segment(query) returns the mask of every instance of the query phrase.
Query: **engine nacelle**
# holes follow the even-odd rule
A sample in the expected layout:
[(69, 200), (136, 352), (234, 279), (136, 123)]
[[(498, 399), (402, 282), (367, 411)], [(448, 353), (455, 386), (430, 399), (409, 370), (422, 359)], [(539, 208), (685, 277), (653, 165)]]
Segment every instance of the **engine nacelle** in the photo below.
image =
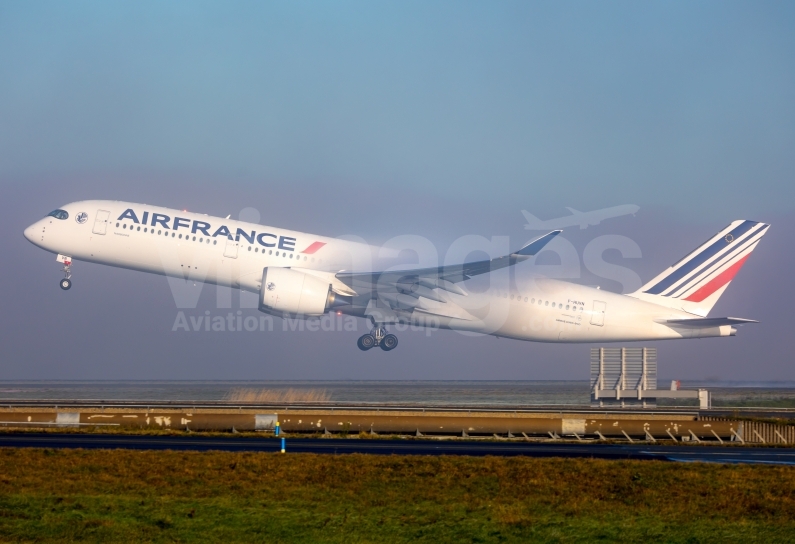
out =
[(259, 309), (264, 312), (271, 313), (283, 313), (307, 316), (323, 316), (334, 304), (334, 294), (331, 290), (331, 285), (323, 279), (287, 268), (273, 267), (265, 267), (263, 273), (259, 301)]

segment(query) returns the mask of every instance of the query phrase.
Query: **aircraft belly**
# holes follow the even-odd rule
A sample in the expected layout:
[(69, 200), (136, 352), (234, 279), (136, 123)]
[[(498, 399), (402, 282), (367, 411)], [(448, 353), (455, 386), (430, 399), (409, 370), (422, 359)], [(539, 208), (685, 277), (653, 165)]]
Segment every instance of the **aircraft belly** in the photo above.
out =
[(581, 320), (579, 316), (572, 313), (551, 311), (535, 307), (525, 308), (520, 307), (513, 310), (511, 319), (502, 329), (506, 334), (516, 338), (521, 338), (534, 341), (551, 342), (566, 341), (564, 342), (579, 341), (588, 334), (588, 325)]
[[(498, 298), (494, 299), (485, 319), (482, 332), (502, 337), (541, 342), (579, 343), (658, 340), (691, 337), (654, 321), (657, 314), (649, 313), (647, 306), (613, 293), (600, 292), (595, 295), (606, 301), (607, 308), (600, 326), (594, 316), (592, 294), (572, 294), (572, 298), (585, 300), (585, 304), (582, 310), (577, 311), (561, 309), (524, 303), (523, 297), (515, 302)], [(542, 294), (543, 299), (552, 297)], [(558, 294), (558, 298), (568, 299)]]

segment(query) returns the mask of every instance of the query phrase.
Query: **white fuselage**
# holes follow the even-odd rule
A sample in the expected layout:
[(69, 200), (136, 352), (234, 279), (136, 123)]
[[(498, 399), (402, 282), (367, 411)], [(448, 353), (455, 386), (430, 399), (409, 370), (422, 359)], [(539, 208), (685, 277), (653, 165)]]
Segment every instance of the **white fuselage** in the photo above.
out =
[[(80, 201), (62, 207), (70, 216), (63, 220), (48, 216), (27, 228), (24, 236), (34, 244), (50, 252), (69, 256), (73, 259), (259, 292), (264, 267), (289, 267), (335, 281), (334, 274), (340, 271), (372, 272), (379, 250), (365, 244), (155, 206), (115, 201)], [(692, 314), (622, 295), (567, 282), (540, 278), (525, 290), (494, 289), (465, 296), (444, 292), (446, 302), (428, 301), (426, 307), (443, 309), (444, 316), (415, 312), (410, 321), (421, 325), (482, 333), (523, 340), (566, 343), (628, 341), (728, 336), (733, 332), (730, 326), (696, 328), (665, 325), (665, 320), (692, 318)], [(367, 318), (366, 304), (353, 309), (341, 307), (340, 311)], [(82, 214), (88, 215), (82, 223), (77, 220)]]

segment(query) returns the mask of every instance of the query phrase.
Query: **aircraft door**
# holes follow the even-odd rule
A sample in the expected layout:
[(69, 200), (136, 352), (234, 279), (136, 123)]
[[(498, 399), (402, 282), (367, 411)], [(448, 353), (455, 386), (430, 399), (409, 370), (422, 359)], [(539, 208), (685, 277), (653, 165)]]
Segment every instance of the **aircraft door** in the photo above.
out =
[(105, 235), (107, 230), (108, 220), (110, 212), (105, 210), (98, 210), (92, 231), (95, 234), (101, 235)]
[(597, 326), (603, 326), (605, 317), (606, 309), (606, 303), (602, 301), (597, 301), (595, 300), (593, 304), (593, 311), (591, 317), (590, 324)]
[(236, 259), (238, 255), (238, 249), (239, 243), (236, 241), (231, 239), (227, 239), (224, 252), (224, 257)]

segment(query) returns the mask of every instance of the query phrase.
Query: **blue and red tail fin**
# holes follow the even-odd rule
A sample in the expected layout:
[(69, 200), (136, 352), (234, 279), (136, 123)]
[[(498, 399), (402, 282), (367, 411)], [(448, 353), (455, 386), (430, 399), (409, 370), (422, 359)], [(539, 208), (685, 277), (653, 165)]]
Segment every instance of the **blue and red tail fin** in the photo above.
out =
[(668, 307), (680, 309), (703, 317), (707, 315), (768, 229), (768, 224), (747, 220), (738, 220), (733, 222), (691, 253), (663, 272), (630, 296)]

